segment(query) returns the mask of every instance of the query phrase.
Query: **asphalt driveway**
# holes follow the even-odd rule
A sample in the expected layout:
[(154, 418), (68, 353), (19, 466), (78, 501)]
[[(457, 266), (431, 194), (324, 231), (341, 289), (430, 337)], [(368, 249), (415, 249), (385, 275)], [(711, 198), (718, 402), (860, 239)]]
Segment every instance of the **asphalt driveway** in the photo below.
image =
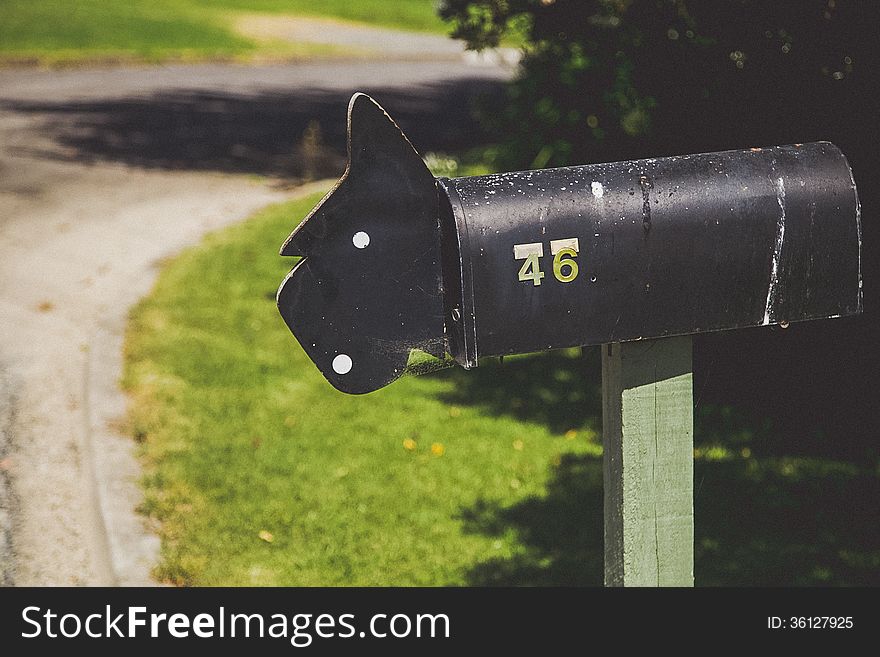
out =
[[(502, 58), (477, 58), (447, 51), (435, 58), (369, 59), (269, 66), (209, 65), (92, 69), (62, 71), (0, 70), (0, 477), (0, 583), (10, 585), (133, 585), (150, 583), (149, 570), (157, 557), (158, 541), (137, 512), (139, 469), (132, 440), (122, 430), (126, 399), (118, 388), (123, 334), (129, 307), (149, 291), (161, 262), (210, 231), (240, 220), (259, 207), (305, 191), (290, 181), (341, 174), (346, 102), (353, 91), (371, 92), (399, 122), (421, 152), (465, 148), (483, 138), (471, 114), (477, 98), (499, 98), (501, 83), (513, 70)], [(303, 133), (316, 128), (321, 136), (321, 156), (303, 163)]]

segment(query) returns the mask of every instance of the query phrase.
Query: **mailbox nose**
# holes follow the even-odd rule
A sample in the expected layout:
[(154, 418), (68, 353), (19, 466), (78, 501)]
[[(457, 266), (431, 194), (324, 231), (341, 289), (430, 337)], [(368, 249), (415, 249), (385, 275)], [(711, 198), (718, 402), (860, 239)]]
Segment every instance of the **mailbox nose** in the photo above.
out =
[(401, 131), (380, 106), (363, 94), (354, 95), (348, 109), (349, 165), (339, 182), (298, 226), (284, 243), (280, 254), (303, 257), (280, 285), (276, 301), (283, 319), (324, 376), (340, 391), (358, 394), (378, 389), (402, 375), (413, 348), (443, 356), (443, 310), (435, 179)]

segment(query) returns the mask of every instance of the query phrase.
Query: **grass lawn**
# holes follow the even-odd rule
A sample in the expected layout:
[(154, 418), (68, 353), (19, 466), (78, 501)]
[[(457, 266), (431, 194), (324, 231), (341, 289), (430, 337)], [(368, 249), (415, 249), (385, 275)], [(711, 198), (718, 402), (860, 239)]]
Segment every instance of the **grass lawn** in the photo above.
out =
[[(560, 374), (533, 391), (528, 384), (535, 374), (527, 357), (503, 364), (512, 382), (519, 379), (528, 395), (500, 398), (484, 377), (498, 376), (497, 366), (480, 370), (479, 382), (456, 368), (404, 379), (377, 393), (356, 397), (336, 393), (317, 371), (285, 327), (275, 307), (274, 290), (293, 262), (276, 256), (281, 240), (320, 198), (316, 196), (267, 210), (244, 224), (210, 237), (203, 246), (186, 252), (164, 269), (154, 293), (134, 310), (127, 341), (126, 386), (133, 396), (132, 431), (141, 443), (147, 468), (145, 511), (158, 521), (164, 545), (158, 579), (189, 585), (423, 585), (476, 583), (496, 576), (493, 564), (550, 563), (553, 557), (524, 543), (519, 531), (493, 519), (499, 512), (545, 497), (548, 482), (561, 470), (590, 459), (589, 477), (602, 481), (594, 414), (585, 415), (587, 391), (567, 384), (575, 370), (596, 366), (577, 350), (555, 354)], [(576, 533), (601, 539), (601, 502), (576, 511), (574, 518), (555, 517), (553, 523), (575, 521)], [(556, 404), (580, 409), (570, 419), (543, 415)], [(594, 577), (601, 577), (601, 555), (593, 567)], [(493, 412), (499, 402), (513, 414)]]
[[(275, 289), (293, 263), (276, 255), (281, 241), (317, 201), (319, 195), (264, 210), (245, 223), (213, 235), (166, 265), (153, 293), (134, 309), (127, 337), (125, 385), (132, 397), (131, 432), (140, 445), (146, 472), (144, 511), (154, 520), (162, 539), (162, 558), (155, 574), (159, 580), (184, 585), (481, 585), (485, 584), (602, 585), (602, 486), (600, 432), (600, 373), (595, 351), (567, 350), (495, 361), (468, 372), (456, 367), (404, 379), (367, 396), (345, 396), (327, 384), (284, 326), (274, 304)], [(695, 466), (696, 582), (708, 585), (880, 585), (880, 534), (876, 502), (880, 497), (880, 470), (827, 458), (761, 453), (773, 441), (772, 425), (751, 421), (735, 409), (700, 404), (696, 410)]]
[[(274, 290), (293, 263), (275, 254), (292, 227), (319, 200), (316, 196), (268, 209), (238, 226), (213, 235), (166, 265), (153, 293), (134, 309), (127, 337), (125, 385), (132, 397), (130, 424), (145, 463), (146, 512), (162, 537), (162, 559), (155, 573), (161, 581), (185, 585), (478, 585), (487, 584), (600, 585), (602, 580), (602, 483), (599, 429), (601, 379), (595, 351), (578, 349), (507, 359), (467, 372), (457, 367), (403, 379), (376, 393), (357, 397), (342, 395), (326, 383), (286, 329), (274, 305)], [(772, 425), (750, 420), (735, 409), (697, 405), (695, 449), (696, 582), (708, 585), (880, 585), (880, 534), (876, 502), (880, 497), (880, 472), (874, 466), (820, 458), (762, 452), (773, 443)]]
[(323, 17), (329, 17), (408, 30), (441, 33), (446, 33), (450, 30), (437, 15), (434, 0), (322, 0), (318, 3), (314, 0), (188, 0), (192, 3), (211, 8), (240, 10), (252, 13), (257, 12), (295, 14)]
[(158, 61), (170, 59), (194, 60), (203, 59), (245, 59), (264, 56), (291, 57), (332, 53), (332, 49), (325, 46), (250, 40), (236, 34), (232, 28), (235, 18), (243, 13), (268, 12), (330, 17), (405, 29), (444, 33), (449, 30), (436, 15), (432, 0), (358, 0), (324, 0), (320, 2), (297, 0), (133, 0), (122, 2), (107, 0), (1, 0), (0, 5), (0, 61), (37, 61), (48, 64), (69, 62), (111, 60)]

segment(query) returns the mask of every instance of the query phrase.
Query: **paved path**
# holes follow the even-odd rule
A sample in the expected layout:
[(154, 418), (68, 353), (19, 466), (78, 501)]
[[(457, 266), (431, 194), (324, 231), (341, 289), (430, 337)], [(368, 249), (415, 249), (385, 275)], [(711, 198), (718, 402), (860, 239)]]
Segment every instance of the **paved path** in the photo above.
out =
[(0, 482), (0, 584), (31, 585), (147, 584), (159, 543), (135, 509), (140, 500), (139, 471), (132, 443), (119, 428), (126, 402), (118, 388), (123, 330), (131, 304), (148, 292), (162, 260), (212, 230), (239, 220), (261, 206), (291, 196), (291, 191), (276, 182), (297, 167), (291, 155), (305, 126), (318, 118), (330, 148), (340, 151), (346, 99), (356, 89), (374, 93), (415, 137), (416, 146), (428, 150), (465, 146), (473, 128), (467, 108), (477, 90), (491, 87), (511, 74), (509, 67), (461, 59), (412, 63), (363, 61), (256, 67), (210, 65), (44, 72), (32, 70), (0, 71)]
[(237, 30), (245, 36), (260, 39), (270, 39), (332, 46), (342, 44), (356, 56), (383, 61), (453, 60), (466, 62), (473, 65), (517, 64), (520, 55), (519, 50), (511, 48), (488, 49), (481, 52), (467, 51), (463, 41), (452, 39), (440, 34), (410, 33), (336, 20), (296, 16), (284, 16), (261, 14), (243, 15), (236, 23)]

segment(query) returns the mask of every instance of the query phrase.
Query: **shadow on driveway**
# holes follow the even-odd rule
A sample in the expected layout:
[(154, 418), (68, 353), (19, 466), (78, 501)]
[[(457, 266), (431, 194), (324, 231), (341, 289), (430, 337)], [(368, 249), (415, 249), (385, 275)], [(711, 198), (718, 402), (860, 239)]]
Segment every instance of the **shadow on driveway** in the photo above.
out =
[[(19, 150), (19, 154), (81, 162), (113, 161), (146, 168), (197, 170), (258, 174), (293, 179), (339, 175), (344, 168), (346, 148), (346, 111), (351, 92), (304, 88), (285, 92), (232, 93), (179, 90), (158, 92), (153, 96), (124, 99), (53, 102), (7, 101), (0, 103), (0, 109), (45, 117), (41, 130), (58, 148)], [(388, 111), (422, 154), (431, 151), (458, 152), (487, 142), (488, 138), (475, 119), (475, 104), (498, 102), (504, 92), (502, 82), (476, 78), (425, 84), (405, 90), (400, 87), (376, 87), (368, 91)]]

